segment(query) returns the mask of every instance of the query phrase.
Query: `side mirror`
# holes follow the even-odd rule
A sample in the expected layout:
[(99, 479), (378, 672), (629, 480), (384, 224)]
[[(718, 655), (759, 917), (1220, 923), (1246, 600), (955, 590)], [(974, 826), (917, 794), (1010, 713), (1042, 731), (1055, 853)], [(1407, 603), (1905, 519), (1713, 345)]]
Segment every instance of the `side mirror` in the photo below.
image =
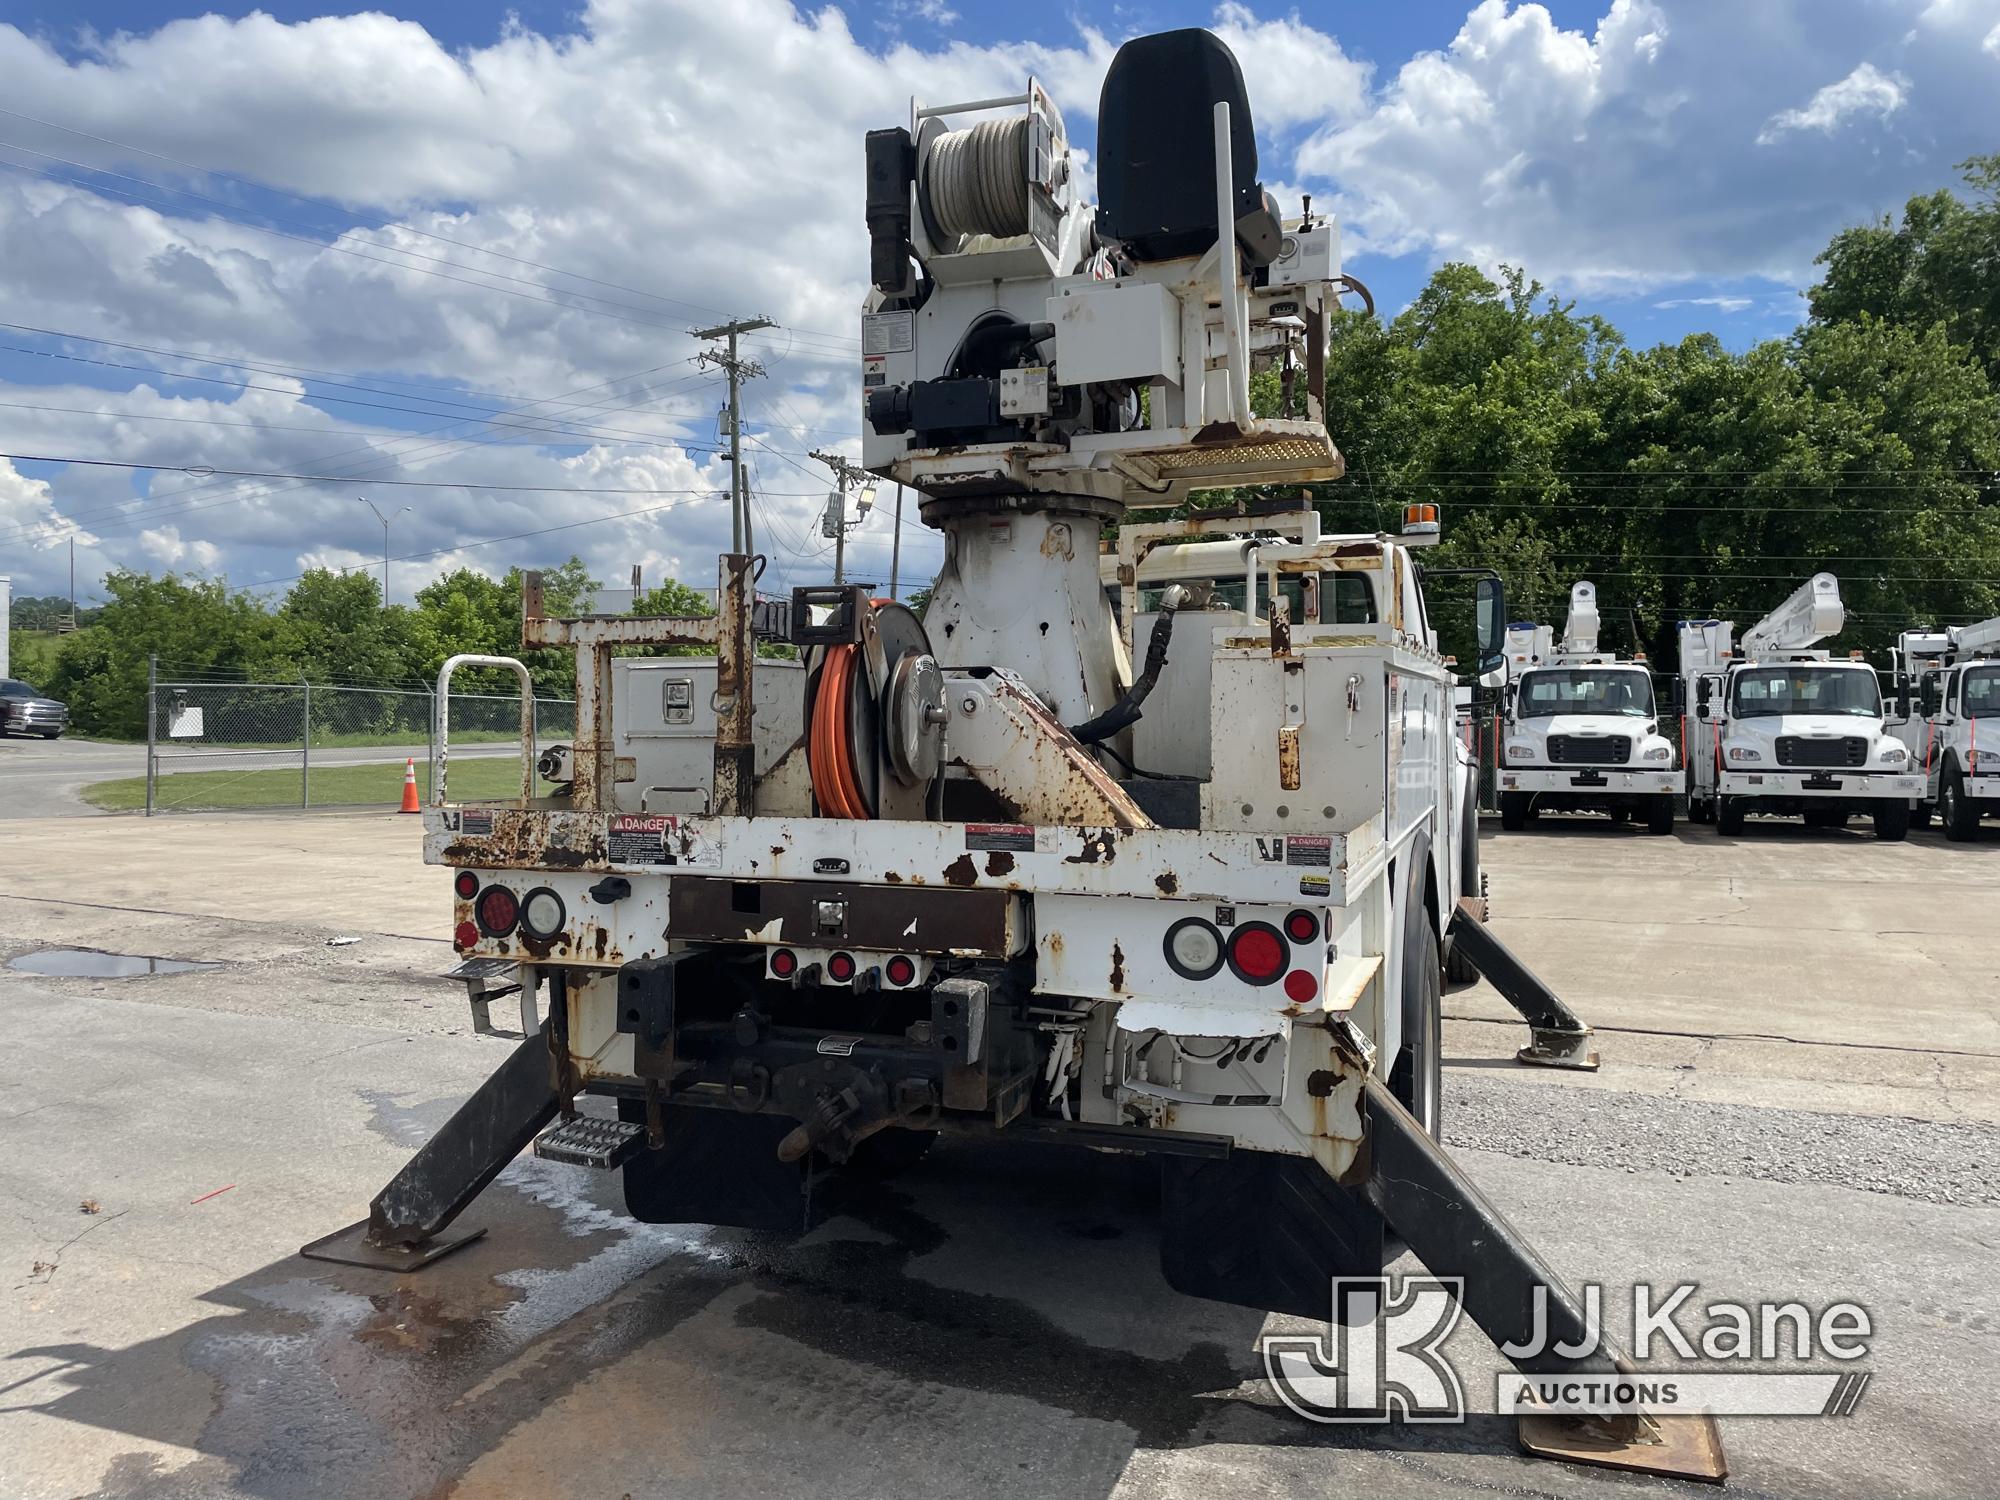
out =
[(1503, 662), (1505, 647), (1505, 604), (1503, 583), (1496, 575), (1478, 578), (1476, 585), (1476, 636), (1481, 672), (1491, 671)]
[[(1711, 711), (1707, 702), (1703, 701), (1696, 706), (1696, 718), (1705, 721), (1711, 718)], [(1706, 698), (1705, 692), (1702, 697)]]

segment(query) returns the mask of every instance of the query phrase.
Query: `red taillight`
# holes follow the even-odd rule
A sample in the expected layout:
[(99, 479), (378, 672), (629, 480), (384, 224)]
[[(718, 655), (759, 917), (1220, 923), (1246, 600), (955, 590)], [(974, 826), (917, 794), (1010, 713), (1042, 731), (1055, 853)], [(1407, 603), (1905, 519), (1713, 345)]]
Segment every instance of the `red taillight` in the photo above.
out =
[(903, 955), (897, 955), (890, 958), (885, 966), (885, 975), (891, 985), (901, 988), (910, 985), (916, 977), (916, 965), (912, 959)]
[(1319, 989), (1318, 981), (1312, 974), (1304, 970), (1294, 970), (1285, 976), (1283, 987), (1288, 999), (1298, 1004), (1308, 1003), (1317, 997)]
[(851, 954), (840, 952), (832, 955), (827, 961), (826, 969), (829, 978), (837, 982), (845, 983), (852, 980), (856, 972), (856, 962)]
[(454, 932), (454, 946), (461, 951), (469, 950), (477, 945), (480, 934), (474, 923), (467, 921), (456, 924)]
[(781, 948), (772, 952), (769, 959), (769, 971), (772, 976), (781, 979), (790, 979), (798, 971), (798, 958), (792, 950)]
[(458, 899), (469, 901), (473, 899), (479, 888), (477, 875), (473, 871), (465, 870), (457, 873), (454, 879), (455, 893)]
[(1228, 943), (1228, 959), (1232, 972), (1242, 981), (1255, 985), (1269, 985), (1278, 979), (1289, 962), (1289, 953), (1283, 934), (1268, 923), (1252, 922), (1240, 925), (1233, 930)]
[(519, 903), (513, 891), (504, 886), (492, 885), (481, 892), (475, 904), (475, 916), (480, 930), (489, 937), (503, 937), (513, 931), (519, 916)]
[(1285, 919), (1284, 925), (1287, 936), (1295, 943), (1309, 943), (1320, 937), (1320, 924), (1316, 913), (1303, 909), (1296, 909), (1289, 913)]

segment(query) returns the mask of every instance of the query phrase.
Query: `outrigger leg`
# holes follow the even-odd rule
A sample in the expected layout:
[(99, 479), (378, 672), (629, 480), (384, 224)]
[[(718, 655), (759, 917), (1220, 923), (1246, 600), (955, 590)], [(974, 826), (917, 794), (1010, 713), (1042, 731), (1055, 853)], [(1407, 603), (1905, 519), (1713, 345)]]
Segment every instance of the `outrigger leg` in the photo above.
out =
[[(1631, 1362), (1589, 1321), (1568, 1288), (1376, 1077), (1370, 1076), (1364, 1089), (1370, 1164), (1364, 1194), (1434, 1277), (1460, 1279), (1462, 1308), (1501, 1350), (1528, 1349), (1540, 1326), (1539, 1352), (1508, 1356), (1526, 1376), (1636, 1374)], [(1518, 1419), (1522, 1448), (1537, 1456), (1719, 1483), (1728, 1473), (1718, 1430), (1708, 1414), (1661, 1416), (1636, 1411), (1630, 1415), (1579, 1417), (1522, 1413)], [(1586, 1353), (1570, 1358), (1556, 1350), (1589, 1346)], [(1545, 1309), (1537, 1320), (1537, 1290)]]
[(1517, 1061), (1527, 1064), (1595, 1071), (1600, 1057), (1591, 1045), (1594, 1032), (1484, 924), (1481, 899), (1461, 898), (1446, 931), (1455, 953), (1463, 955), (1472, 965), (1530, 1025), (1531, 1043), (1517, 1052)]
[(302, 1256), (339, 1263), (394, 1270), (414, 1270), (483, 1236), (483, 1225), (448, 1235), (444, 1232), (480, 1192), (555, 1118), (561, 1103), (554, 1047), (557, 1029), (548, 1027), (521, 1040), (509, 1057), (373, 1199), (368, 1219), (303, 1246)]

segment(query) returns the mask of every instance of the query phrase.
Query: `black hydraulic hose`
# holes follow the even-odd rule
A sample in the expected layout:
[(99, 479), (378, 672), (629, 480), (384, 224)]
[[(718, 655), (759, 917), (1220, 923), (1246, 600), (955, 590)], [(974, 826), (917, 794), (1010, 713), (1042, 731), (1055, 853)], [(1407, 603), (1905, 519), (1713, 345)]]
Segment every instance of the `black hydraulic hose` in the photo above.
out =
[(1171, 585), (1162, 597), (1159, 615), (1151, 630), (1144, 669), (1128, 690), (1106, 711), (1081, 725), (1070, 727), (1070, 733), (1082, 744), (1093, 744), (1106, 739), (1142, 717), (1142, 705), (1153, 689), (1166, 663), (1175, 614), (1187, 595), (1180, 585)]

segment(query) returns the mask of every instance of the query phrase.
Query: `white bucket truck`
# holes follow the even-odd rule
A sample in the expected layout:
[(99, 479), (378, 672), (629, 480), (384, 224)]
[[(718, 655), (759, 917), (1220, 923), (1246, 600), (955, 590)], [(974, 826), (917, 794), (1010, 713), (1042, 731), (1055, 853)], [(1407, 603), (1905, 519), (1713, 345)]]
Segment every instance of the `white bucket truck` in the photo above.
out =
[(1956, 842), (1973, 838), (1983, 817), (2000, 815), (2000, 617), (1937, 632), (1906, 631), (1900, 636), (1897, 651), (1898, 696), (1903, 700), (1905, 716), (1895, 730), (1924, 778), (1916, 812), (1919, 823), (1935, 814), (1948, 838)]
[(1639, 817), (1652, 834), (1672, 832), (1675, 800), (1684, 790), (1671, 741), (1660, 734), (1651, 674), (1644, 663), (1598, 650), (1599, 621), (1594, 584), (1582, 580), (1573, 586), (1563, 638), (1550, 649), (1546, 627), (1515, 625), (1508, 630), (1510, 676), (1499, 778), (1499, 797), (1503, 828), (1516, 832), (1544, 811), (1603, 811), (1619, 822)]
[(1815, 645), (1844, 627), (1844, 610), (1835, 576), (1820, 572), (1742, 636), (1739, 652), (1730, 651), (1731, 621), (1684, 621), (1680, 627), (1681, 666), (1686, 694), (1695, 715), (1690, 755), (1690, 820), (1713, 821), (1723, 835), (1740, 834), (1749, 813), (1802, 816), (1808, 827), (1842, 827), (1853, 814), (1870, 814), (1878, 839), (1902, 840), (1923, 784), (1908, 748), (1889, 729), (1875, 670), (1859, 657), (1836, 659)]

